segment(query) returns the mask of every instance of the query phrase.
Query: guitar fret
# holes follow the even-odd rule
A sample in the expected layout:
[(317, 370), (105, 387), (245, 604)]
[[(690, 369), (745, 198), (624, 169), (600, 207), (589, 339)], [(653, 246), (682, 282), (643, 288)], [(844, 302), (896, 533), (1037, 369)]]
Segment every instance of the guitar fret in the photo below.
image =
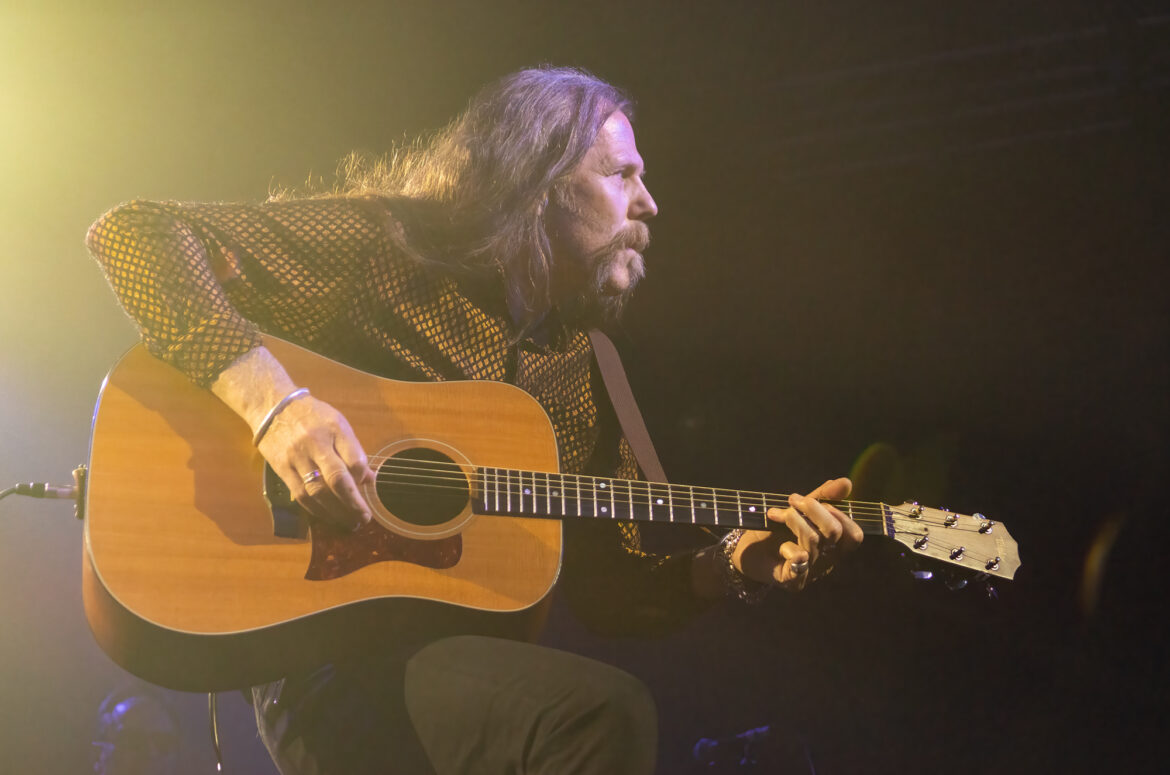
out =
[[(472, 481), (479, 490), (471, 495), (477, 509), (486, 514), (563, 518), (580, 517), (603, 518), (620, 521), (656, 522), (756, 529), (766, 529), (769, 523), (767, 513), (770, 508), (784, 506), (777, 496), (750, 491), (726, 490), (702, 486), (664, 483), (491, 467), (473, 468)], [(852, 512), (853, 503), (842, 506)]]
[(767, 521), (764, 515), (765, 507), (763, 494), (759, 493), (743, 493), (748, 502), (745, 510), (741, 517), (741, 525), (744, 514), (760, 518), (760, 523), (755, 520), (750, 520), (749, 527), (757, 529), (764, 526), (762, 523)]
[(711, 497), (710, 505), (711, 511), (711, 520), (710, 524), (719, 525), (720, 521), (718, 505), (719, 505), (718, 495), (713, 488), (707, 488)]
[[(632, 491), (632, 482), (625, 480), (614, 480), (613, 484), (614, 488), (614, 519), (627, 520), (634, 519), (634, 513)], [(619, 488), (624, 488), (624, 494), (619, 493)]]
[[(605, 481), (595, 477), (594, 480), (594, 516), (604, 515), (612, 518), (612, 492)], [(603, 498), (598, 495), (598, 490), (610, 492), (610, 506), (607, 506), (602, 503)]]

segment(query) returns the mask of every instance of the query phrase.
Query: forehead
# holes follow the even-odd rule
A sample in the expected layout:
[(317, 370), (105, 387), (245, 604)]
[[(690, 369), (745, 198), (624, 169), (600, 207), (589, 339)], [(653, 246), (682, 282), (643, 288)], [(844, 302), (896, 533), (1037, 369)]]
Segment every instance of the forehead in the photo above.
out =
[(600, 160), (616, 161), (625, 164), (632, 163), (641, 165), (642, 161), (636, 146), (633, 128), (627, 116), (620, 111), (615, 111), (608, 117), (599, 130), (597, 137), (587, 154)]

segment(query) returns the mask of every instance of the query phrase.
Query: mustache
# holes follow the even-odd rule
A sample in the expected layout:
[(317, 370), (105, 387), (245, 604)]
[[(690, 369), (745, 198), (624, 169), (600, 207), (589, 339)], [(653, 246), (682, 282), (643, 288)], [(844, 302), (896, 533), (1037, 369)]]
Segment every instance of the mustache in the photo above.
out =
[(635, 222), (620, 230), (610, 241), (597, 251), (597, 255), (609, 255), (621, 249), (630, 248), (641, 254), (647, 249), (650, 243), (650, 231), (648, 226), (641, 222)]

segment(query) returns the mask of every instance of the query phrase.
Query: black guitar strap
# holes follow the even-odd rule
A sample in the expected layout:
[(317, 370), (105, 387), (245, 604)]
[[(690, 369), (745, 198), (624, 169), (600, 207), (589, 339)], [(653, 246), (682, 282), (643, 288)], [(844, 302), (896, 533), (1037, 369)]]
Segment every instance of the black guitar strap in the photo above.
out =
[(610, 338), (598, 329), (590, 329), (589, 334), (598, 366), (621, 428), (643, 473), (648, 481), (664, 483), (668, 481), (632, 392), (618, 353)]

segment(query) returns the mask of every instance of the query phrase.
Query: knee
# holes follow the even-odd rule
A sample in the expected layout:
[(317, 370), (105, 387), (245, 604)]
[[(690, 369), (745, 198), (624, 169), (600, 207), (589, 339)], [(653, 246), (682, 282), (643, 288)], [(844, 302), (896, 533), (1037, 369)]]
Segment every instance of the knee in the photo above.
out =
[(658, 722), (656, 705), (648, 689), (641, 681), (620, 670), (610, 669), (602, 675), (594, 675), (588, 683), (583, 683), (567, 697), (561, 706), (551, 711), (545, 743), (563, 755), (572, 749), (577, 752), (573, 766), (564, 771), (643, 775), (653, 772), (657, 749)]

